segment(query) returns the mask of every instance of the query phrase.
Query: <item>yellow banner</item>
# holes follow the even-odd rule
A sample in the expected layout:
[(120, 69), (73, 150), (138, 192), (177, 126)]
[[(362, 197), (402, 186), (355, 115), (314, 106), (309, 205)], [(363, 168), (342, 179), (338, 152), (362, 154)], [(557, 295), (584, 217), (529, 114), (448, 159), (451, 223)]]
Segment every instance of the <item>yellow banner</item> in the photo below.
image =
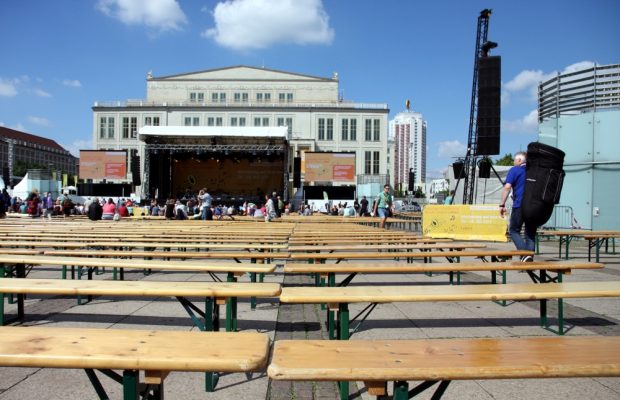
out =
[(497, 204), (493, 205), (428, 205), (424, 207), (423, 214), (423, 235), (435, 238), (449, 238), (457, 240), (481, 240), (507, 242), (507, 219), (500, 217), (499, 209)]
[(67, 186), (68, 184), (68, 174), (62, 174), (62, 186)]

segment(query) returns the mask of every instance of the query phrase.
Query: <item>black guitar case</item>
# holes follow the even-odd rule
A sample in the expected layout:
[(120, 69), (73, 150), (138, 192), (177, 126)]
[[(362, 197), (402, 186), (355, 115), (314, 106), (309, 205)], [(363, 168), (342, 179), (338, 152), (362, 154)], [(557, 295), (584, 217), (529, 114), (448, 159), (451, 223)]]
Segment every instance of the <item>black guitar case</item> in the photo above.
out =
[(526, 175), (526, 183), (521, 208), (523, 220), (527, 223), (540, 226), (546, 223), (551, 216), (555, 205), (559, 203), (563, 182), (565, 175), (563, 168), (565, 153), (557, 148), (538, 142), (531, 142), (527, 148)]

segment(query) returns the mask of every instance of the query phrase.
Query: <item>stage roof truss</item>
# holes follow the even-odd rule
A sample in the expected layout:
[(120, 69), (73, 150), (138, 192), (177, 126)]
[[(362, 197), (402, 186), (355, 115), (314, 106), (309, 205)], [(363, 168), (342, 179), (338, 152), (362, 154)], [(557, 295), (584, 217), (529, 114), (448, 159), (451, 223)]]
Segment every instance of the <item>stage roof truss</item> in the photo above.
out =
[(145, 145), (145, 150), (152, 152), (165, 151), (188, 152), (223, 152), (227, 151), (236, 152), (273, 152), (286, 150), (286, 143), (274, 144), (244, 143), (246, 144), (205, 144), (207, 143), (185, 144), (159, 143), (150, 143)]

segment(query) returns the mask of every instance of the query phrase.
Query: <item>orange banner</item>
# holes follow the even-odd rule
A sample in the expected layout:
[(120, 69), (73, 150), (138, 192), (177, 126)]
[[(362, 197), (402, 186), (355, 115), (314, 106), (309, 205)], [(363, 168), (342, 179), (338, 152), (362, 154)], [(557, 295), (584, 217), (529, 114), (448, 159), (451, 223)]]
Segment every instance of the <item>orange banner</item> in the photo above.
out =
[(80, 150), (79, 179), (126, 179), (127, 171), (127, 155), (126, 151), (122, 151)]

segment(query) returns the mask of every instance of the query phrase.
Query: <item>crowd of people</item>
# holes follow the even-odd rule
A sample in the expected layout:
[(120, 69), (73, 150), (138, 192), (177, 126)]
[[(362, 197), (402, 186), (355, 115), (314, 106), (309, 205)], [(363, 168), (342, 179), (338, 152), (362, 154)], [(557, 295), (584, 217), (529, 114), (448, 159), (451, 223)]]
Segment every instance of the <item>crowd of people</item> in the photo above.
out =
[(10, 196), (5, 187), (0, 198), (0, 218), (5, 218), (8, 213), (26, 214), (35, 217), (43, 217), (50, 218), (57, 215), (66, 216), (85, 213), (85, 208), (83, 204), (74, 204), (69, 196), (62, 194), (54, 198), (50, 192), (46, 192), (41, 195), (37, 189), (33, 189), (25, 199), (15, 196)]
[[(265, 195), (262, 203), (245, 202), (241, 205), (216, 203), (214, 197), (209, 194), (207, 188), (203, 188), (196, 195), (186, 195), (181, 199), (171, 198), (161, 201), (155, 199), (138, 203), (130, 199), (118, 198), (88, 197), (83, 204), (74, 202), (66, 193), (53, 198), (52, 193), (46, 191), (42, 196), (35, 188), (24, 201), (18, 197), (13, 197), (4, 189), (0, 198), (0, 218), (5, 217), (7, 212), (26, 214), (35, 217), (51, 218), (55, 216), (85, 215), (92, 220), (116, 220), (134, 215), (157, 216), (167, 219), (183, 220), (190, 219), (212, 220), (233, 219), (237, 216), (247, 216), (263, 219), (267, 222), (292, 212), (291, 205), (275, 192)], [(346, 217), (384, 215), (382, 208), (386, 207), (386, 202), (381, 203), (381, 198), (374, 199), (372, 205), (364, 195), (361, 200), (356, 199), (351, 205), (347, 202), (335, 204), (326, 203), (321, 213)], [(317, 212), (313, 204), (301, 204), (297, 210), (298, 214), (307, 216)], [(389, 203), (391, 208), (391, 197)]]

